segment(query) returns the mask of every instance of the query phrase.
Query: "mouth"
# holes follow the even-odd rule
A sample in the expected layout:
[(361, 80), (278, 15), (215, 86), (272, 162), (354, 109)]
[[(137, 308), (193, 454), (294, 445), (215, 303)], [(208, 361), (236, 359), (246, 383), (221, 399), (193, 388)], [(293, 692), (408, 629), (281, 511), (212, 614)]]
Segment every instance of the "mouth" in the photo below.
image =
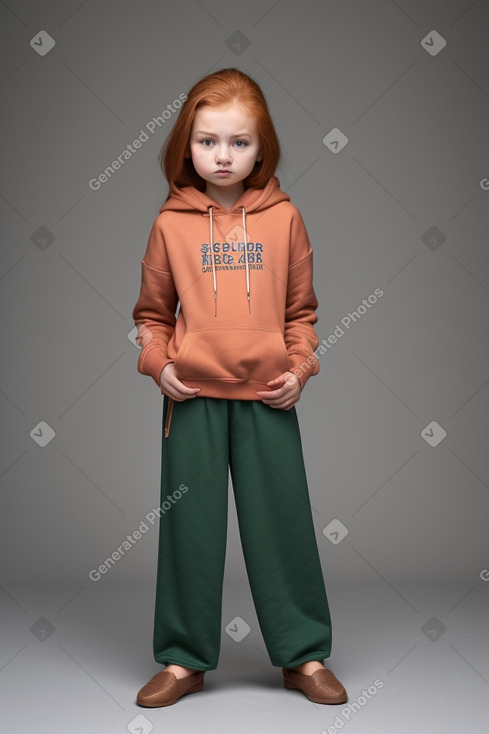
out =
[(215, 174), (229, 174), (232, 172), (226, 169), (220, 169), (216, 171), (215, 170)]

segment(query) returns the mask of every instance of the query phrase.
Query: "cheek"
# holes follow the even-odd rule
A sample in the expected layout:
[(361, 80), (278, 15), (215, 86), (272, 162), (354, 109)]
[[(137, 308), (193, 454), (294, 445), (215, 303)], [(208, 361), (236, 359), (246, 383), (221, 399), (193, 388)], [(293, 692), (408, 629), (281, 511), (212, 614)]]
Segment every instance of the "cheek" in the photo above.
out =
[(207, 156), (202, 151), (198, 150), (191, 150), (192, 161), (193, 161), (195, 167), (199, 167), (199, 166), (204, 164), (206, 160)]
[(251, 169), (252, 169), (256, 161), (256, 158), (258, 154), (257, 152), (248, 156), (247, 155), (246, 165)]
[(249, 150), (249, 148), (246, 153), (246, 158), (248, 161), (251, 160), (255, 161), (258, 154), (258, 149)]

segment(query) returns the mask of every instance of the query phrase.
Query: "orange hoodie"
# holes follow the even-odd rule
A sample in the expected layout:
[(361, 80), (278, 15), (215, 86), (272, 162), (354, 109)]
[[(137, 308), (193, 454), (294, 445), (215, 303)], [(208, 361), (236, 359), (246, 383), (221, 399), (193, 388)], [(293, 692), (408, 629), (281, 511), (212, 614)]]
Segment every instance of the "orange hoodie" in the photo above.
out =
[(160, 373), (169, 362), (174, 362), (177, 377), (187, 386), (201, 388), (197, 396), (233, 399), (258, 400), (257, 391), (270, 390), (266, 383), (286, 371), (294, 371), (299, 378), (302, 389), (310, 376), (319, 373), (319, 364), (314, 352), (319, 343), (315, 330), (317, 301), (312, 282), (312, 249), (300, 212), (281, 189), (279, 179), (273, 175), (263, 189), (247, 188), (229, 210), (192, 186), (174, 188), (153, 224), (143, 260), (140, 295), (133, 311), (133, 318), (138, 328), (138, 343), (142, 346), (137, 365), (138, 372), (152, 377), (160, 388)]

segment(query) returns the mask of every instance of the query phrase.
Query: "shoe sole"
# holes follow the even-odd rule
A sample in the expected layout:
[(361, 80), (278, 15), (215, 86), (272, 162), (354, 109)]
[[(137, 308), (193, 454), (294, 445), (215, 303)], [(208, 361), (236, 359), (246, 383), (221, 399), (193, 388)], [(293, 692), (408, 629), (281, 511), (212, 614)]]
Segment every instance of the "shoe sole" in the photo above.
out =
[(178, 701), (179, 699), (188, 694), (202, 691), (204, 686), (203, 682), (198, 684), (197, 684), (188, 690), (184, 692), (171, 701), (163, 702), (142, 702), (137, 699), (137, 704), (144, 707), (153, 708), (162, 707), (172, 705)]
[(323, 698), (321, 699), (310, 696), (300, 687), (284, 680), (284, 688), (289, 689), (298, 690), (302, 692), (311, 702), (322, 704), (327, 704), (332, 705), (345, 703), (348, 699), (347, 695), (342, 698), (338, 699), (338, 698), (332, 700)]

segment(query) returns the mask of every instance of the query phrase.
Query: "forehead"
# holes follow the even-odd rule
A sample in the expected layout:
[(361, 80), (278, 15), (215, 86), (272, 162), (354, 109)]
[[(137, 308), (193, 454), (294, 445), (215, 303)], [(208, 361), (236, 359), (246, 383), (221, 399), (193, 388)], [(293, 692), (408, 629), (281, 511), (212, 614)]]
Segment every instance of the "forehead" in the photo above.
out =
[(204, 105), (196, 111), (192, 127), (192, 131), (201, 130), (218, 134), (230, 134), (237, 129), (240, 134), (246, 131), (251, 135), (256, 135), (257, 131), (256, 119), (248, 113), (244, 107), (234, 102), (230, 104), (219, 106)]

